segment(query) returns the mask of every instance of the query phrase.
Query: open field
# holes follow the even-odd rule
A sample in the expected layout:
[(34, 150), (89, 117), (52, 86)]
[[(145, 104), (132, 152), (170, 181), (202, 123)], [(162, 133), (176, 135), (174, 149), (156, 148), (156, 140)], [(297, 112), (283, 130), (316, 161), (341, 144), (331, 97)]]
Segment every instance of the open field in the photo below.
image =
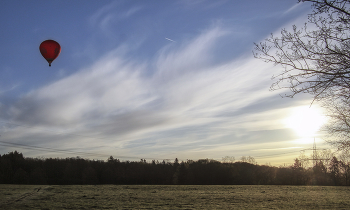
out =
[(0, 209), (350, 209), (350, 187), (316, 186), (273, 186), (269, 185), (265, 186), (229, 185), (186, 185), (107, 185), (66, 185), (62, 186), (52, 185), (0, 185)]

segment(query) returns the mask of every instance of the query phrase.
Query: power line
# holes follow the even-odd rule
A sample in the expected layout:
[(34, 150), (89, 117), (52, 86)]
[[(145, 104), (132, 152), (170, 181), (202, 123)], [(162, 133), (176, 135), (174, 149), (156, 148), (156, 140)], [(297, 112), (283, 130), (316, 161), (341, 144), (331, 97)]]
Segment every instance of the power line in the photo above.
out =
[[(11, 145), (12, 146), (41, 151), (45, 151), (61, 153), (66, 154), (74, 154), (90, 156), (106, 157), (107, 155), (95, 153), (83, 152), (65, 149), (57, 149), (45, 147), (33, 146), (23, 144), (0, 141), (0, 145), (7, 146)], [(73, 134), (69, 134), (61, 132), (57, 132), (52, 130), (39, 128), (34, 126), (30, 126), (9, 122), (2, 122), (0, 123), (6, 124), (24, 127), (31, 128), (33, 128), (56, 134), (57, 135), (62, 135), (62, 134), (66, 135), (75, 136), (93, 139), (109, 139), (107, 138), (100, 138), (88, 136)], [(281, 156), (286, 154), (290, 154), (298, 152), (303, 151), (303, 150), (299, 150), (301, 151), (297, 151), (282, 153), (256, 156), (253, 158), (257, 159), (261, 159), (270, 157)], [(123, 158), (142, 159), (139, 157), (123, 156), (119, 156), (119, 158)], [(169, 160), (171, 159), (151, 158), (141, 158), (143, 159), (164, 160)], [(304, 149), (304, 150), (308, 150), (309, 149)], [(320, 160), (322, 159), (318, 159), (316, 160)], [(315, 157), (312, 158), (315, 159)]]
[[(45, 151), (61, 153), (66, 154), (70, 154), (81, 155), (90, 156), (109, 157), (110, 155), (101, 154), (95, 153), (81, 152), (72, 150), (64, 149), (56, 149), (47, 147), (33, 146), (28, 145), (24, 144), (15, 143), (0, 141), (0, 145), (5, 146), (10, 146), (24, 148), (32, 150)], [(147, 159), (162, 160), (164, 159), (156, 158), (148, 158), (142, 157), (144, 158), (129, 156), (117, 156), (114, 158), (122, 158), (141, 159)]]
[[(83, 152), (76, 151), (72, 150), (64, 149), (57, 149), (46, 147), (34, 146), (23, 144), (15, 143), (0, 141), (0, 145), (7, 146), (11, 146), (29, 149), (32, 150), (45, 151), (61, 153), (66, 154), (72, 154), (79, 155), (94, 156), (105, 157), (109, 155), (95, 153)], [(281, 156), (286, 154), (290, 154), (299, 152), (301, 151), (292, 151), (294, 152), (289, 152), (274, 154), (262, 155), (258, 156), (254, 156), (255, 159), (260, 159), (270, 157)], [(117, 156), (120, 158), (125, 158), (140, 159), (140, 157), (124, 156)], [(169, 160), (171, 159), (153, 158), (141, 158), (144, 159), (164, 160)]]
[(43, 151), (57, 152), (61, 153), (72, 154), (89, 155), (100, 156), (105, 156), (105, 155), (94, 153), (80, 152), (71, 150), (63, 149), (57, 149), (44, 147), (34, 146), (27, 145), (23, 144), (15, 143), (0, 141), (0, 145), (1, 144), (4, 146), (12, 146), (19, 147), (23, 148), (36, 150)]
[[(79, 155), (92, 156), (107, 157), (110, 155), (107, 155), (95, 153), (81, 152), (72, 150), (64, 149), (56, 149), (47, 147), (33, 146), (28, 145), (24, 144), (15, 143), (0, 141), (0, 145), (5, 146), (11, 146), (23, 148), (33, 150), (44, 151), (61, 153), (66, 154), (72, 154)], [(282, 155), (295, 153), (300, 151), (292, 151), (294, 152), (289, 152), (276, 154), (262, 155), (253, 157), (256, 159), (260, 159), (268, 157), (280, 156)], [(139, 157), (123, 156), (119, 156), (115, 158), (123, 158), (142, 159)], [(141, 158), (144, 159), (163, 160), (172, 160), (172, 159), (152, 158)]]
[[(0, 141), (0, 143), (8, 144), (10, 145), (24, 148), (29, 149), (41, 151), (45, 151), (61, 153), (66, 154), (74, 154), (90, 156), (94, 156), (105, 157), (109, 155), (106, 155), (94, 153), (81, 152), (65, 149), (58, 149), (43, 147), (26, 145), (24, 144), (13, 143)], [(6, 122), (2, 121), (0, 123), (5, 124), (12, 125), (29, 128), (33, 128), (52, 133), (56, 135), (65, 135), (74, 136), (93, 139), (100, 140), (110, 139), (108, 138), (101, 138), (81, 135), (69, 133), (58, 132), (51, 130), (47, 129), (39, 128), (35, 126), (31, 126), (19, 124), (18, 123)], [(140, 159), (139, 157), (121, 156), (118, 156), (121, 158), (125, 158)], [(4, 146), (8, 146), (9, 145), (5, 145), (1, 144)], [(149, 159), (153, 159), (151, 158), (146, 158)]]
[(93, 139), (99, 139), (101, 140), (110, 139), (108, 138), (94, 137), (81, 135), (61, 132), (57, 132), (52, 130), (40, 128), (33, 126), (24, 125), (16, 123), (8, 122), (2, 122), (0, 123), (6, 124), (18, 126), (23, 127), (29, 128), (33, 128), (37, 129), (51, 133), (55, 134), (56, 135), (67, 135), (81, 137)]
[(257, 159), (261, 159), (266, 157), (270, 157), (282, 155), (296, 153), (301, 151), (292, 151), (294, 152), (289, 152), (276, 154), (266, 155), (256, 156), (253, 158)]

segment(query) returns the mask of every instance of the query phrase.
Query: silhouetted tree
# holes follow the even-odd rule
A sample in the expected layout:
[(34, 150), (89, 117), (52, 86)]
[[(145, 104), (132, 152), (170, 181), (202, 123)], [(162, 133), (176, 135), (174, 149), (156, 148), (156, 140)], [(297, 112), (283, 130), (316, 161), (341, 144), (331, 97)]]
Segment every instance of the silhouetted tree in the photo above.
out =
[(63, 174), (63, 179), (65, 184), (82, 184), (82, 177), (79, 172), (79, 169), (77, 165), (77, 162), (73, 160), (66, 160), (65, 168)]
[(330, 183), (328, 178), (327, 169), (324, 165), (322, 161), (320, 161), (316, 163), (316, 164), (313, 168), (314, 175), (313, 180), (313, 184), (320, 185), (329, 185)]
[(10, 159), (4, 155), (1, 159), (0, 161), (1, 169), (0, 167), (1, 173), (1, 178), (2, 184), (12, 184), (12, 178), (14, 174), (13, 168)]
[(234, 163), (235, 161), (235, 157), (233, 156), (224, 156), (226, 157), (222, 157), (222, 162), (225, 163)]
[(276, 176), (275, 183), (279, 185), (289, 185), (293, 184), (292, 179), (293, 181), (293, 172), (291, 168), (281, 167), (280, 166), (276, 172)]
[(244, 162), (252, 164), (256, 164), (256, 162), (254, 158), (255, 157), (247, 156), (249, 157), (243, 156), (241, 158), (242, 163), (243, 162)]
[(292, 183), (295, 185), (303, 185), (307, 182), (306, 181), (305, 177), (306, 178), (304, 169), (300, 160), (296, 158), (294, 163), (292, 167)]
[(232, 171), (233, 184), (244, 185), (252, 185), (256, 184), (258, 180), (256, 178), (257, 166), (250, 163), (244, 162), (236, 162), (231, 166), (233, 167), (231, 171)]
[(274, 166), (253, 164), (241, 161), (232, 163), (222, 163), (218, 161), (209, 159), (201, 159), (197, 161), (189, 160), (179, 163), (177, 159), (172, 163), (164, 161), (160, 163), (157, 161), (152, 161), (148, 163), (144, 160), (136, 162), (125, 161), (121, 162), (117, 159), (110, 157), (105, 161), (84, 159), (79, 157), (62, 159), (58, 158), (38, 159), (28, 158), (24, 158), (22, 154), (17, 152), (12, 152), (8, 154), (0, 156), (0, 180), (2, 184), (158, 184), (162, 185), (179, 184), (204, 184), (208, 185), (215, 184), (237, 184), (241, 185), (268, 184), (298, 185), (303, 184), (332, 185), (349, 185), (349, 163), (343, 155), (339, 161), (335, 156), (326, 167), (323, 162), (318, 162), (316, 166), (312, 168), (305, 169), (299, 159), (296, 159), (292, 166), (278, 168)]
[(14, 174), (13, 179), (13, 183), (16, 184), (28, 184), (28, 178), (29, 180), (28, 173), (21, 168), (18, 168)]
[(52, 185), (59, 184), (64, 184), (64, 179), (63, 179), (66, 166), (66, 161), (65, 161), (58, 159), (48, 158), (50, 159), (46, 159), (43, 165), (45, 173), (47, 174), (47, 180), (48, 184)]
[(340, 168), (342, 172), (342, 176), (344, 177), (344, 185), (349, 186), (350, 184), (350, 164), (348, 163), (340, 162)]
[(268, 185), (275, 184), (275, 181), (277, 168), (275, 167), (264, 165), (260, 166), (259, 166), (256, 171), (256, 184), (263, 185)]
[(182, 161), (176, 169), (176, 170), (173, 177), (173, 183), (176, 184), (185, 185), (183, 184), (188, 184), (190, 183), (189, 170), (189, 164)]
[(90, 167), (85, 168), (82, 173), (82, 180), (83, 184), (87, 184), (92, 185), (98, 184), (99, 182), (95, 169), (90, 166)]
[(330, 175), (334, 185), (339, 185), (341, 181), (340, 168), (341, 163), (340, 163), (336, 157), (333, 157), (330, 164)]
[(35, 168), (35, 169), (31, 171), (29, 181), (28, 183), (38, 185), (42, 185), (47, 184), (47, 177), (44, 171), (40, 168)]

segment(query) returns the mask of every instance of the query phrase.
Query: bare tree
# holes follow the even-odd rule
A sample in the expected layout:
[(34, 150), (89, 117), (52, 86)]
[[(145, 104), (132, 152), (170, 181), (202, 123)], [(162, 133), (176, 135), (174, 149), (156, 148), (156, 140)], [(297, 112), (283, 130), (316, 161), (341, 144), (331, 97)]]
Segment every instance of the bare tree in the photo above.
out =
[(292, 32), (282, 29), (280, 38), (273, 35), (264, 42), (255, 45), (255, 49), (254, 56), (267, 62), (271, 62), (277, 65), (282, 65), (284, 69), (281, 74), (272, 77), (277, 80), (271, 87), (272, 90), (283, 88), (288, 88), (293, 92), (288, 96), (292, 97), (296, 94), (301, 93), (310, 93), (314, 95), (316, 99), (328, 96), (329, 93), (336, 94), (340, 96), (349, 96), (350, 84), (350, 39), (349, 35), (350, 25), (349, 0), (304, 0), (309, 2), (313, 2), (314, 12), (308, 16), (310, 26), (314, 26), (315, 30), (308, 30), (308, 24), (299, 29), (294, 24)]
[(225, 163), (234, 163), (235, 161), (235, 157), (233, 156), (224, 156), (226, 157), (222, 157), (222, 162)]
[(350, 151), (348, 150), (344, 151), (343, 150), (339, 156), (339, 158), (341, 162), (341, 172), (343, 175), (344, 180), (345, 184), (345, 185), (349, 186), (350, 184)]
[(341, 151), (350, 151), (350, 107), (349, 102), (345, 102), (329, 101), (328, 103), (324, 103), (324, 105), (327, 109), (329, 114), (328, 115), (328, 119), (329, 117), (328, 123), (324, 126), (324, 130), (326, 130), (328, 134), (326, 141), (337, 148)]
[(257, 164), (257, 162), (256, 162), (254, 157), (248, 156), (249, 157), (243, 156), (241, 158), (241, 162), (244, 162), (252, 164)]
[(311, 166), (310, 159), (313, 157), (309, 158), (310, 157), (305, 154), (305, 150), (301, 152), (298, 159), (299, 159), (301, 166), (301, 167), (305, 169)]
[(276, 37), (272, 34), (265, 42), (255, 43), (255, 47), (254, 56), (266, 62), (270, 62), (276, 65), (281, 65), (284, 69), (280, 74), (273, 76), (274, 82), (271, 87), (271, 90), (286, 88), (292, 92), (285, 96), (292, 97), (300, 93), (308, 93), (314, 96), (314, 100), (321, 101), (324, 107), (328, 109), (332, 123), (325, 128), (334, 137), (336, 137), (335, 144), (340, 149), (350, 148), (349, 131), (350, 113), (349, 109), (350, 93), (350, 4), (350, 0), (298, 0), (299, 2), (311, 2), (314, 10), (308, 17), (308, 21), (301, 29), (294, 25), (292, 32), (285, 29), (281, 30), (281, 36)]

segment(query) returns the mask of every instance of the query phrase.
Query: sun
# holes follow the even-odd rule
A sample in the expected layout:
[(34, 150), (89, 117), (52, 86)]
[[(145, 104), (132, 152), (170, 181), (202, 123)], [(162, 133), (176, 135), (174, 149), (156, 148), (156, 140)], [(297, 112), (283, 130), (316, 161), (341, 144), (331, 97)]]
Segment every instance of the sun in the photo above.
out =
[(285, 123), (287, 127), (292, 129), (301, 137), (314, 137), (319, 130), (322, 125), (326, 122), (326, 118), (325, 117), (322, 113), (321, 109), (315, 106), (311, 107), (307, 106), (301, 106), (299, 107), (293, 108), (292, 112), (291, 112), (290, 116), (285, 119)]

